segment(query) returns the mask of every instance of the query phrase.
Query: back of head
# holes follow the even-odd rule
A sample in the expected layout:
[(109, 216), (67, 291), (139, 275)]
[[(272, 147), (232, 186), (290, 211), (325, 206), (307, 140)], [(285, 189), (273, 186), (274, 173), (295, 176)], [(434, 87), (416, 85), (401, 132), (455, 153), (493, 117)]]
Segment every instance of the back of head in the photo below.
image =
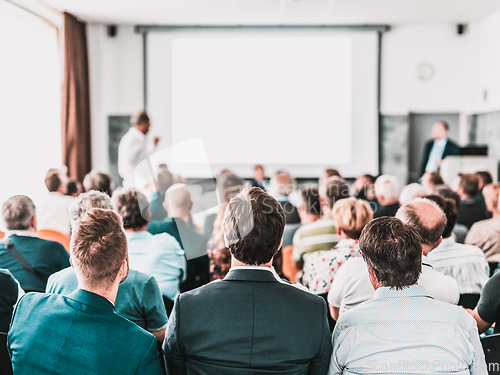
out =
[(296, 185), (295, 181), (288, 172), (280, 171), (275, 174), (271, 179), (270, 184), (270, 190), (275, 197), (286, 197), (290, 195), (295, 189)]
[(165, 198), (165, 202), (169, 216), (174, 218), (181, 217), (189, 216), (192, 207), (192, 203), (191, 196), (189, 192), (186, 188), (186, 184), (174, 184), (166, 191)]
[(339, 200), (351, 197), (350, 196), (350, 190), (349, 186), (346, 181), (342, 177), (334, 176), (327, 179), (321, 184), (319, 192), (324, 201), (330, 209), (333, 208), (334, 204)]
[(31, 199), (23, 195), (17, 195), (8, 199), (2, 206), (2, 217), (7, 230), (26, 230), (30, 228), (32, 219), (35, 215), (35, 206)]
[(403, 188), (399, 196), (399, 201), (401, 205), (403, 205), (410, 202), (416, 198), (421, 197), (422, 197), (427, 194), (427, 192), (425, 188), (421, 185), (417, 183), (411, 183)]
[(399, 198), (399, 183), (395, 176), (389, 175), (380, 175), (375, 182), (375, 193), (378, 199), (381, 197), (387, 200), (392, 200), (397, 201)]
[(83, 182), (83, 185), (86, 192), (93, 190), (99, 191), (108, 194), (110, 197), (112, 193), (111, 184), (111, 178), (108, 174), (101, 172), (95, 171), (93, 170), (86, 175)]
[(141, 111), (136, 113), (131, 117), (130, 122), (131, 120), (131, 126), (136, 126), (150, 121), (149, 116), (148, 116), (146, 111)]
[(283, 209), (279, 202), (260, 188), (245, 186), (238, 194), (232, 197), (227, 206), (223, 222), (223, 229), (228, 242), (231, 253), (238, 261), (251, 265), (262, 265), (268, 263), (274, 256), (279, 249), (283, 234), (285, 223), (285, 217)]
[(499, 201), (500, 187), (500, 183), (490, 183), (483, 188), (483, 194), (485, 201), (486, 206), (488, 210), (489, 211), (493, 213), (495, 212), (499, 212)]
[(73, 265), (78, 278), (87, 286), (95, 288), (95, 287), (106, 288), (113, 283), (122, 264), (128, 257), (128, 249), (127, 240), (122, 227), (122, 221), (118, 214), (111, 210), (91, 209), (80, 219), (72, 234), (70, 245), (70, 252)]
[(421, 272), (421, 266), (422, 248), (419, 234), (414, 226), (406, 224), (397, 218), (387, 217), (382, 217), (373, 220), (365, 226), (361, 234), (359, 242), (360, 251), (364, 260), (382, 285), (399, 289), (416, 284)]
[(149, 202), (145, 196), (134, 188), (124, 190), (117, 190), (113, 195), (112, 199), (117, 211), (123, 219), (123, 227), (126, 229), (139, 230), (148, 224), (149, 216), (148, 206)]
[(436, 194), (428, 195), (423, 197), (423, 198), (434, 202), (442, 209), (445, 214), (447, 221), (445, 228), (442, 234), (443, 238), (447, 238), (451, 236), (458, 217), (458, 212), (454, 200), (449, 198), (445, 198)]
[(338, 170), (333, 168), (327, 168), (325, 171), (325, 177), (327, 178), (335, 176), (340, 177), (342, 177), (341, 176)]
[(455, 203), (457, 210), (461, 207), (460, 206), (461, 200), (459, 194), (454, 191), (447, 186), (445, 185), (440, 185), (433, 188), (433, 194), (436, 194), (445, 198), (452, 199)]
[(103, 192), (95, 190), (91, 190), (87, 192), (77, 197), (77, 198), (69, 210), (70, 216), (71, 226), (74, 227), (77, 223), (87, 212), (89, 210), (93, 208), (97, 208), (105, 210), (115, 210), (114, 206), (109, 195)]
[(491, 174), (487, 171), (479, 171), (475, 173), (475, 174), (478, 179), (480, 187), (479, 185), (480, 190), (481, 189), (485, 186), (489, 184), (493, 183), (493, 179)]
[(60, 175), (61, 172), (57, 169), (50, 169), (47, 173), (45, 179), (45, 184), (49, 192), (57, 192), (60, 187), (62, 183), (62, 181)]
[(462, 189), (465, 195), (470, 199), (471, 199), (475, 198), (479, 190), (479, 181), (477, 176), (473, 174), (459, 174), (459, 189)]
[(431, 246), (436, 244), (440, 239), (444, 231), (447, 222), (446, 217), (443, 211), (435, 202), (421, 198), (418, 198), (413, 201), (400, 207), (396, 215), (397, 218), (408, 224), (416, 226), (421, 237), (422, 243)]
[(157, 174), (158, 188), (160, 192), (166, 192), (173, 184), (174, 179), (172, 173), (166, 168), (160, 168)]
[(314, 215), (321, 215), (321, 206), (319, 198), (319, 191), (318, 187), (314, 186), (308, 186), (301, 189), (301, 193), (303, 206), (306, 213)]
[(337, 201), (334, 205), (333, 210), (333, 216), (335, 220), (337, 228), (342, 230), (350, 239), (358, 239), (365, 225), (373, 219), (373, 211), (367, 201), (354, 198), (348, 198)]

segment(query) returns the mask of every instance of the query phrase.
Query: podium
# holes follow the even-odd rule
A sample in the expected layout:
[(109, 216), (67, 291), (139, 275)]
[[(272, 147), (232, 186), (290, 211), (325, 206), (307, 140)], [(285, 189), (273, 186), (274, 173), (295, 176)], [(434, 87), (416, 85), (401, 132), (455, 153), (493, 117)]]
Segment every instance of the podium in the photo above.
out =
[(498, 180), (498, 159), (490, 156), (447, 156), (442, 162), (440, 170), (440, 173), (445, 183), (452, 187), (459, 173), (474, 173), (480, 171), (488, 171), (491, 175), (494, 182)]

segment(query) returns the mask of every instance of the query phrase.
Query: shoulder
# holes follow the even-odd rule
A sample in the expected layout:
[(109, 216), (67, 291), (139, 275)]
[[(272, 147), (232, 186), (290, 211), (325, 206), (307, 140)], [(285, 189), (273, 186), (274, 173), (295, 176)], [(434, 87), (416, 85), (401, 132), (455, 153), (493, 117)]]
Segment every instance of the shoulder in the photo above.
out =
[(2, 286), (2, 290), (5, 286), (6, 289), (14, 288), (17, 290), (17, 288), (18, 288), (16, 280), (9, 270), (5, 269), (0, 269), (0, 283)]
[(179, 247), (178, 241), (175, 238), (175, 237), (168, 233), (159, 233), (153, 235), (153, 241), (164, 244), (172, 246)]

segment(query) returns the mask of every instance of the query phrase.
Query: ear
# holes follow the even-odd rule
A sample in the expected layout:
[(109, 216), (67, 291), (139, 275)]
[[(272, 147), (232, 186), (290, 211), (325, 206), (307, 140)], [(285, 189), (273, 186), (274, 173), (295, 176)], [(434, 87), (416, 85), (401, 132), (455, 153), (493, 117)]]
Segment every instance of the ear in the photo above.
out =
[(191, 212), (193, 205), (192, 199), (190, 202), (189, 211), (190, 212)]
[(443, 239), (442, 236), (441, 236), (438, 241), (434, 244), (432, 250), (433, 250), (438, 247), (441, 243)]
[(69, 258), (69, 261), (72, 268), (74, 268), (72, 257), (71, 255)]
[(303, 203), (300, 203), (297, 207), (300, 214), (304, 214), (306, 212), (305, 203), (301, 202)]
[(31, 218), (30, 222), (30, 226), (36, 233), (37, 228), (37, 224), (36, 217), (35, 215)]
[(369, 276), (370, 281), (372, 285), (375, 290), (378, 288), (379, 282), (376, 276), (374, 271), (367, 265), (367, 268)]
[(162, 204), (163, 207), (168, 214), (168, 208), (166, 203), (165, 200)]

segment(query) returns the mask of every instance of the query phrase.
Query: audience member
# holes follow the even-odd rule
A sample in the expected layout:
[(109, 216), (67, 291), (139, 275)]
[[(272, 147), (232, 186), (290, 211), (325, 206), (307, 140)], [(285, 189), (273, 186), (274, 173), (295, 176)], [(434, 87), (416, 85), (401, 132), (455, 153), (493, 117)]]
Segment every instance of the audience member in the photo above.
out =
[(227, 206), (223, 226), (232, 259), (231, 269), (224, 279), (178, 296), (167, 329), (167, 336), (163, 346), (168, 372), (172, 374), (198, 373), (224, 375), (244, 373), (326, 374), (331, 353), (331, 345), (325, 305), (322, 299), (279, 280), (271, 270), (272, 259), (280, 247), (285, 223), (284, 212), (278, 201), (259, 188), (246, 188), (231, 199)]
[(122, 191), (116, 191), (113, 195), (113, 201), (118, 213), (123, 217), (123, 224), (128, 242), (130, 267), (144, 273), (155, 277), (164, 297), (174, 301), (175, 296), (180, 293), (179, 284), (186, 279), (186, 260), (184, 252), (175, 238), (167, 233), (153, 235), (146, 230), (148, 223), (149, 212), (147, 208), (148, 204), (146, 197), (141, 193), (132, 188)]
[(486, 284), (481, 294), (479, 302), (475, 309), (473, 310), (468, 309), (468, 311), (474, 318), (476, 320), (479, 333), (483, 333), (487, 330), (495, 323), (494, 333), (496, 334), (500, 333), (500, 272), (496, 272)]
[(82, 185), (78, 180), (74, 179), (69, 179), (66, 186), (66, 191), (65, 196), (70, 196), (75, 198), (79, 196), (83, 191), (83, 187)]
[(7, 269), (0, 269), (0, 284), (2, 287), (0, 293), (0, 332), (6, 333), (9, 331), (9, 327), (13, 313), (14, 307), (19, 299), (24, 293), (18, 282)]
[(426, 190), (427, 194), (430, 194), (435, 187), (440, 185), (444, 185), (444, 181), (440, 173), (438, 172), (426, 172), (422, 177), (422, 185)]
[[(133, 322), (154, 335), (159, 342), (163, 342), (167, 320), (167, 316), (160, 289), (154, 277), (134, 270), (130, 269), (127, 277), (119, 286), (114, 305), (116, 313)], [(81, 218), (85, 216), (88, 211), (94, 208), (114, 211), (115, 209), (110, 197), (106, 193), (92, 190), (79, 196), (74, 204), (70, 209), (72, 228), (76, 227)], [(46, 292), (67, 295), (75, 291), (78, 287), (78, 280), (74, 267), (69, 267), (50, 276), (47, 283)]]
[(446, 226), (442, 235), (443, 239), (440, 245), (430, 252), (427, 256), (427, 260), (435, 270), (452, 277), (457, 281), (459, 294), (480, 294), (489, 278), (489, 267), (483, 252), (477, 246), (458, 244), (452, 236), (452, 231), (457, 218), (457, 210), (454, 201), (437, 195), (430, 195), (425, 198), (435, 202), (445, 213), (447, 220)]
[(342, 177), (338, 170), (333, 168), (327, 168), (319, 178), (318, 180), (318, 184), (321, 185), (329, 178), (334, 176), (338, 177)]
[[(459, 195), (449, 187), (445, 185), (438, 185), (433, 189), (432, 194), (436, 194), (445, 198), (454, 200), (458, 213), (461, 203), (461, 199)], [(468, 228), (465, 225), (456, 223), (453, 229), (453, 233), (458, 243), (464, 243), (466, 237), (468, 232)]]
[(385, 216), (394, 216), (399, 208), (400, 207), (399, 198), (399, 184), (397, 180), (394, 176), (388, 175), (383, 175), (378, 177), (375, 183), (375, 192), (378, 203), (378, 206), (374, 210), (374, 218)]
[(443, 159), (447, 156), (458, 155), (459, 150), (459, 146), (449, 138), (449, 124), (445, 121), (438, 121), (433, 125), (432, 132), (432, 139), (427, 141), (425, 145), (420, 170), (420, 177), (426, 172), (434, 172), (439, 171)]
[(210, 282), (209, 271), (209, 260), (206, 249), (208, 239), (196, 231), (190, 219), (191, 211), (193, 204), (190, 193), (187, 189), (185, 184), (174, 184), (166, 191), (164, 206), (169, 216), (168, 223), (174, 227), (174, 230), (178, 232), (181, 240), (180, 244), (185, 253), (187, 260), (187, 274), (185, 282), (181, 286), (181, 290), (185, 291), (193, 289)]
[(111, 182), (111, 178), (109, 174), (101, 172), (94, 170), (90, 171), (92, 172), (87, 173), (83, 181), (83, 185), (85, 192), (89, 192), (90, 190), (94, 190), (99, 191), (105, 193), (109, 196), (113, 195), (112, 194)]
[(337, 201), (334, 205), (333, 210), (333, 217), (337, 226), (337, 230), (340, 241), (335, 247), (327, 251), (318, 251), (304, 255), (304, 263), (302, 281), (303, 285), (307, 286), (312, 293), (319, 294), (328, 292), (338, 270), (349, 258), (360, 256), (358, 241), (360, 235), (363, 228), (373, 217), (373, 212), (369, 204), (365, 201), (354, 198), (348, 198)]
[(469, 229), (476, 222), (486, 219), (486, 207), (484, 202), (479, 202), (475, 200), (478, 193), (478, 178), (472, 174), (459, 174), (458, 181), (458, 187), (457, 192), (462, 200), (458, 212), (458, 216), (457, 223), (465, 225)]
[(37, 219), (35, 213), (35, 206), (29, 197), (18, 195), (10, 198), (3, 204), (2, 211), (3, 222), (7, 229), (4, 240), (0, 244), (0, 268), (8, 269), (19, 282), (25, 291), (44, 291), (49, 275), (69, 266), (69, 256), (66, 250), (60, 243), (41, 239), (36, 235), (37, 225)]
[(402, 189), (400, 194), (399, 197), (399, 204), (402, 205), (409, 203), (415, 199), (416, 198), (422, 197), (427, 194), (427, 190), (421, 185), (417, 183), (410, 183), (412, 184), (407, 185)]
[(476, 196), (476, 200), (482, 202), (486, 201), (485, 200), (483, 194), (483, 189), (486, 185), (491, 184), (493, 183), (493, 179), (489, 171), (477, 171), (479, 172), (474, 173), (478, 180), (478, 193)]
[(329, 374), (355, 373), (360, 374), (388, 373), (407, 374), (423, 373), (432, 374), (443, 373), (486, 374), (486, 364), (475, 321), (462, 309), (433, 299), (426, 289), (418, 282), (422, 267), (421, 262), (422, 256), (421, 235), (413, 225), (407, 225), (396, 218), (385, 217), (374, 220), (366, 226), (360, 238), (360, 251), (367, 264), (370, 281), (375, 291), (373, 299), (342, 315), (336, 324), (333, 336), (333, 349)]
[(74, 198), (66, 195), (67, 181), (68, 179), (66, 175), (57, 169), (50, 169), (47, 173), (45, 180), (45, 183), (49, 193), (43, 201), (37, 208), (37, 230), (51, 230), (56, 231), (68, 237), (69, 237), (70, 233), (69, 207), (73, 204)]
[[(457, 304), (459, 297), (457, 282), (451, 277), (434, 270), (425, 260), (428, 253), (440, 244), (446, 224), (446, 216), (434, 202), (418, 199), (401, 207), (396, 216), (416, 226), (422, 238), (422, 272), (417, 283), (426, 288), (429, 294), (435, 299), (452, 304)], [(365, 261), (361, 258), (354, 257), (348, 260), (338, 271), (332, 284), (328, 297), (332, 317), (335, 319), (347, 311), (372, 298), (375, 292), (371, 284)]]
[(500, 210), (499, 205), (500, 183), (495, 184), (490, 184), (484, 187), (483, 192), (486, 206), (492, 214), (492, 218), (479, 221), (473, 224), (465, 240), (466, 245), (467, 244), (478, 246), (484, 253), (488, 262), (491, 263), (495, 263), (494, 267), (496, 268), (496, 263), (500, 262)]
[(266, 176), (265, 174), (264, 167), (261, 165), (256, 165), (254, 168), (254, 175), (250, 183), (252, 186), (259, 187), (266, 191), (269, 189), (269, 180)]
[(349, 187), (345, 180), (340, 177), (334, 176), (327, 179), (319, 188), (319, 197), (321, 204), (322, 214), (322, 218), (311, 223), (302, 226), (296, 231), (293, 241), (293, 257), (297, 262), (301, 262), (304, 254), (322, 250), (329, 250), (335, 246), (339, 240), (335, 221), (332, 216), (333, 207), (336, 202), (341, 199), (349, 198)]
[(281, 171), (276, 173), (274, 177), (270, 181), (270, 187), (269, 185), (270, 194), (274, 196), (280, 203), (284, 210), (286, 218), (286, 224), (300, 223), (300, 218), (297, 207), (289, 200), (289, 196), (293, 193), (296, 187), (296, 183), (289, 173)]
[(156, 190), (151, 196), (149, 208), (151, 213), (151, 222), (160, 221), (167, 219), (168, 215), (164, 207), (165, 194), (168, 189), (173, 185), (173, 176), (171, 172), (165, 167), (159, 169), (156, 176), (157, 180)]
[(374, 204), (378, 204), (375, 194), (375, 189), (374, 185), (376, 180), (372, 175), (368, 174), (364, 174), (356, 178), (354, 185), (354, 197), (358, 199), (362, 199)]
[(14, 313), (8, 337), (8, 348), (12, 361), (14, 374), (112, 374), (161, 374), (162, 370), (155, 337), (113, 311), (119, 284), (127, 277), (128, 269), (127, 242), (120, 217), (114, 211), (95, 209), (90, 211), (80, 221), (73, 233), (70, 250), (73, 267), (77, 276), (79, 289), (67, 296), (52, 294), (27, 294), (20, 301)]

